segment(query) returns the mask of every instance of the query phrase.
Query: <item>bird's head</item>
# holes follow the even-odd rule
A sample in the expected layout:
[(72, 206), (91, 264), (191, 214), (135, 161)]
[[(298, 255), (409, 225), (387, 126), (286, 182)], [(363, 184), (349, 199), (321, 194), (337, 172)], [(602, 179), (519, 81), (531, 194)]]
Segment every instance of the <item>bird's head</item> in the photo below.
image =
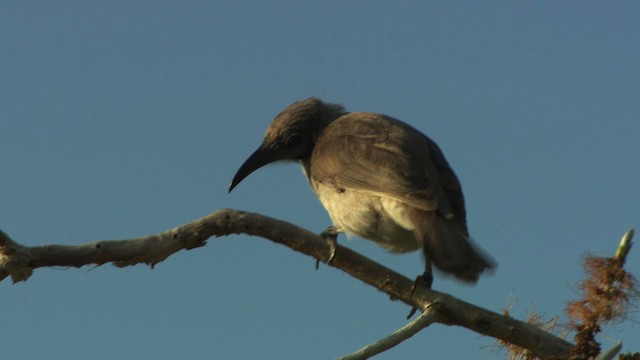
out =
[(345, 113), (344, 109), (341, 105), (325, 103), (316, 98), (312, 97), (307, 99), (295, 102), (278, 114), (268, 127), (261, 145), (242, 165), (235, 175), (229, 188), (229, 193), (245, 178), (260, 167), (278, 161), (285, 160), (302, 161), (309, 158), (318, 137), (327, 125)]

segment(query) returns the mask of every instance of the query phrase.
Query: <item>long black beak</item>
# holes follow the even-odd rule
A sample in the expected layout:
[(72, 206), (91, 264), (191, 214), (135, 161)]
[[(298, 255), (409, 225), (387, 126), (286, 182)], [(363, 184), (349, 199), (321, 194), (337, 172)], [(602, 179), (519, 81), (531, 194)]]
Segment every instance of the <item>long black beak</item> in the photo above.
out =
[(229, 193), (244, 179), (253, 172), (259, 168), (272, 162), (275, 161), (274, 154), (273, 150), (263, 144), (243, 163), (236, 173), (229, 187), (228, 191)]

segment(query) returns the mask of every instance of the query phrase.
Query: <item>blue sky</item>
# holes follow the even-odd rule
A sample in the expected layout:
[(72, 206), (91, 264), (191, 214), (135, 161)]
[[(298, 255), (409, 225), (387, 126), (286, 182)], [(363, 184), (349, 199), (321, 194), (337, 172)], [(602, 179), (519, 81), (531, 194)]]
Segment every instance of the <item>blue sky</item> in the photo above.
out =
[[(274, 165), (258, 170), (228, 196), (227, 187), (237, 168), (258, 145), (270, 120), (291, 102), (311, 96), (343, 104), (351, 111), (376, 111), (402, 119), (429, 135), (439, 144), (464, 184), (471, 234), (499, 263), (498, 271), (471, 287), (436, 274), (434, 288), (495, 311), (511, 306), (512, 315), (523, 319), (532, 308), (549, 316), (562, 313), (565, 303), (576, 296), (575, 284), (582, 277), (580, 265), (584, 252), (611, 255), (625, 230), (639, 225), (640, 46), (637, 2), (547, 1), (441, 2), (324, 1), (56, 2), (4, 2), (0, 9), (0, 227), (22, 244), (73, 243), (135, 237), (166, 230), (227, 206), (284, 219), (319, 233), (330, 221), (295, 164)], [(2, 282), (0, 300), (3, 356), (8, 359), (71, 359), (82, 358), (195, 359), (336, 358), (390, 333), (404, 324), (408, 307), (332, 268), (314, 269), (314, 261), (268, 241), (243, 235), (210, 240), (205, 248), (179, 253), (155, 267), (58, 269), (39, 269), (27, 283)], [(434, 325), (379, 358), (505, 358), (494, 353), (494, 340), (461, 328)], [(358, 238), (340, 242), (412, 278), (424, 269), (419, 254), (392, 255)], [(619, 339), (638, 352), (639, 324), (629, 322), (606, 330), (601, 339), (606, 348)], [(639, 276), (639, 249), (633, 249), (627, 268)]]

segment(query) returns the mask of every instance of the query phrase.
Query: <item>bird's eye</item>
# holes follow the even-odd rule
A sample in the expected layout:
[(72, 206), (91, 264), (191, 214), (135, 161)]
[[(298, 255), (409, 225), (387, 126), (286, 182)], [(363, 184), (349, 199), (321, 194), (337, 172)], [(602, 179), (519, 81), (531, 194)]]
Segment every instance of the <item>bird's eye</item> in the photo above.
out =
[(301, 136), (300, 134), (292, 134), (286, 139), (285, 143), (285, 147), (289, 148), (293, 148), (298, 146), (301, 142), (302, 137)]

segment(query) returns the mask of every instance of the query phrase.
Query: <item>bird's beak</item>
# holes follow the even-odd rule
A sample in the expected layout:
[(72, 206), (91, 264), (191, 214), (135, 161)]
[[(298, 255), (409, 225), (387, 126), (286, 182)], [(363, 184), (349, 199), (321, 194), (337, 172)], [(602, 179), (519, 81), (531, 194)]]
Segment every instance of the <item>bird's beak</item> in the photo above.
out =
[(236, 173), (229, 187), (229, 192), (231, 192), (239, 183), (253, 172), (259, 168), (272, 162), (276, 160), (274, 155), (274, 151), (268, 146), (263, 143), (241, 166)]

